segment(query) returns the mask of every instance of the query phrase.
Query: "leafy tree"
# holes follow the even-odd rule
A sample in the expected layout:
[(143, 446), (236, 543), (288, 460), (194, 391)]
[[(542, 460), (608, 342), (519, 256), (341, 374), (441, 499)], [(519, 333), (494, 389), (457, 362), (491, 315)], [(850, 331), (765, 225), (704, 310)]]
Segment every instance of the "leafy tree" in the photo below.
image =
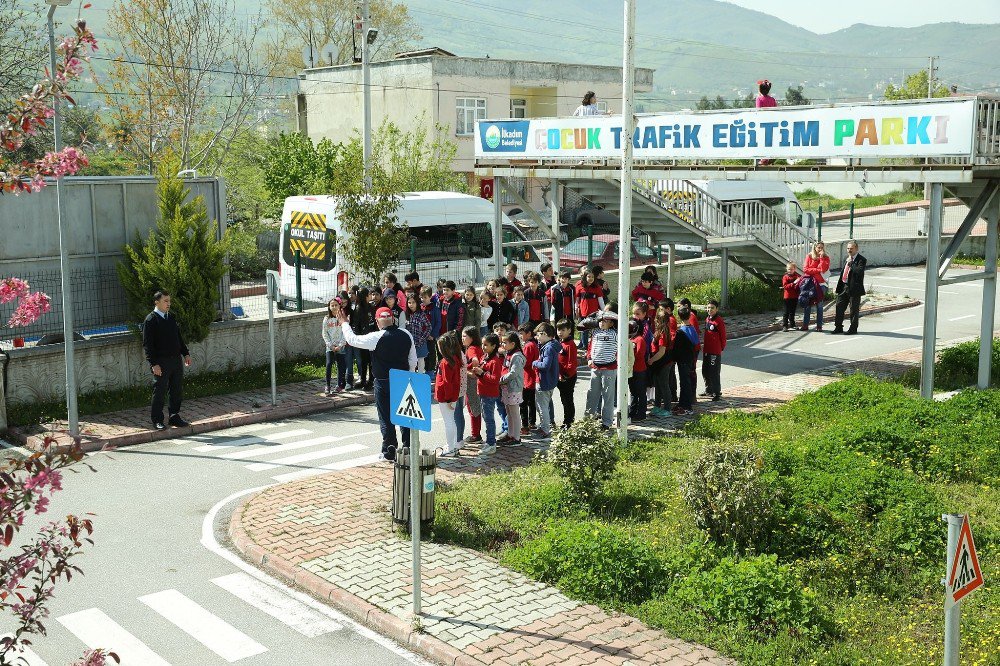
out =
[(755, 95), (749, 92), (746, 96), (738, 97), (733, 100), (732, 107), (734, 109), (751, 108), (755, 108)]
[[(389, 265), (398, 258), (406, 246), (408, 235), (407, 228), (398, 226), (396, 213), (401, 200), (395, 193), (378, 188), (377, 183), (369, 193), (354, 191), (343, 194), (338, 198), (338, 213), (344, 233), (338, 238), (338, 250), (348, 263), (373, 284), (377, 284), (379, 277)], [(374, 173), (376, 183), (385, 179)]]
[[(269, 145), (263, 160), (264, 184), (271, 199), (269, 208), (272, 214), (279, 213), (285, 197), (309, 194), (324, 194), (335, 195), (362, 191), (363, 149), (361, 136), (356, 136), (345, 144), (335, 144), (327, 139), (314, 143), (303, 134), (280, 134), (276, 141)], [(447, 127), (435, 125), (433, 137), (424, 126), (408, 134), (390, 121), (385, 121), (375, 134), (372, 149), (372, 161), (384, 182), (383, 190), (397, 194), (408, 191), (461, 191), (467, 188), (465, 177), (453, 171), (452, 165), (457, 146), (448, 138)]]
[[(906, 76), (902, 85), (897, 87), (892, 84), (888, 84), (885, 91), (885, 100), (894, 100), (923, 99), (928, 97), (928, 71), (921, 70)], [(950, 90), (946, 85), (938, 83), (933, 91), (932, 97), (950, 97)]]
[(256, 109), (267, 82), (267, 69), (259, 45), (265, 22), (260, 14), (245, 21), (238, 18), (239, 3), (234, 0), (117, 0), (109, 12), (109, 25), (122, 45), (97, 86), (110, 110), (105, 121), (118, 146), (140, 164), (151, 164), (170, 152), (176, 153), (182, 169), (196, 169), (215, 175), (221, 170), (221, 159), (239, 134), (257, 122)]
[(216, 238), (215, 223), (209, 216), (203, 197), (189, 198), (190, 192), (181, 179), (174, 177), (177, 167), (176, 162), (170, 160), (161, 168), (157, 193), (160, 219), (145, 241), (139, 238), (124, 248), (125, 259), (117, 266), (120, 281), (125, 291), (132, 321), (141, 321), (152, 308), (152, 295), (158, 290), (166, 290), (173, 296), (172, 309), (176, 314), (182, 335), (187, 342), (200, 342), (208, 336), (209, 326), (216, 318), (220, 281), (228, 270), (224, 261), (230, 245), (229, 232), (220, 240)]
[(795, 87), (789, 86), (786, 91), (785, 100), (786, 105), (793, 106), (807, 105), (811, 104), (811, 100), (805, 97), (803, 93), (803, 85), (799, 85)]
[[(280, 72), (297, 73), (304, 65), (301, 49), (312, 41), (317, 50), (331, 42), (334, 46), (333, 65), (353, 62), (356, 47), (360, 58), (361, 36), (353, 29), (359, 3), (354, 0), (268, 0), (267, 7), (277, 27), (277, 34), (268, 49), (269, 58)], [(371, 24), (379, 29), (378, 39), (372, 46), (372, 61), (389, 59), (394, 53), (410, 49), (421, 40), (420, 29), (409, 13), (405, 3), (392, 0), (372, 0), (370, 7)]]

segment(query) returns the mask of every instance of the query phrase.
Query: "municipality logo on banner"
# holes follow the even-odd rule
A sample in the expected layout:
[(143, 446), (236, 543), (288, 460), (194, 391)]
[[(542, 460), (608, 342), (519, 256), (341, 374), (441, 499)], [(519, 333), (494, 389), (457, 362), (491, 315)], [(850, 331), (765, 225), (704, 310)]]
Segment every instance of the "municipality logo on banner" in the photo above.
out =
[(480, 143), (483, 151), (489, 153), (525, 153), (527, 146), (527, 139), (529, 132), (529, 121), (510, 121), (508, 122), (479, 122), (478, 127), (480, 135)]

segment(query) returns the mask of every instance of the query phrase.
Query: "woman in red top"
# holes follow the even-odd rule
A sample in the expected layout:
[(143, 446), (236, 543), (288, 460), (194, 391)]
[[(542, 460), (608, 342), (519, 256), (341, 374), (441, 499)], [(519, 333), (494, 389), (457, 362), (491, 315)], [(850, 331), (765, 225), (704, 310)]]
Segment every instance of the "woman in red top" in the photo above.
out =
[(437, 345), (440, 359), (434, 385), (434, 397), (437, 402), (444, 422), (445, 434), (445, 444), (440, 455), (444, 457), (456, 454), (460, 447), (457, 437), (457, 424), (455, 418), (455, 412), (461, 392), (461, 382), (465, 380), (462, 374), (463, 363), (462, 359), (463, 351), (456, 332), (450, 331), (438, 338)]
[(479, 330), (475, 327), (469, 326), (462, 330), (462, 344), (465, 349), (468, 369), (467, 374), (467, 402), (471, 423), (471, 435), (464, 440), (467, 443), (477, 443), (482, 441), (481, 435), (482, 415), (482, 405), (477, 392), (477, 379), (473, 370), (479, 366), (483, 357), (482, 343)]
[[(604, 306), (604, 293), (602, 288), (596, 281), (595, 274), (590, 270), (586, 270), (575, 288), (575, 293), (579, 318), (582, 319), (602, 310)], [(581, 329), (580, 346), (588, 349), (589, 337), (589, 330)]]
[(471, 371), (477, 378), (477, 392), (482, 403), (483, 417), (486, 427), (486, 441), (482, 449), (483, 454), (488, 455), (496, 452), (496, 432), (495, 415), (500, 394), (500, 379), (504, 373), (503, 362), (498, 352), (500, 343), (499, 338), (496, 334), (490, 333), (483, 338), (483, 350), (484, 356), (480, 365)]
[[(816, 331), (823, 331), (823, 309), (830, 267), (830, 258), (825, 252), (825, 245), (821, 242), (817, 242), (810, 253), (805, 258), (802, 275), (810, 277), (816, 282), (818, 302), (815, 303), (816, 309)], [(802, 331), (808, 331), (812, 306), (805, 307)]]

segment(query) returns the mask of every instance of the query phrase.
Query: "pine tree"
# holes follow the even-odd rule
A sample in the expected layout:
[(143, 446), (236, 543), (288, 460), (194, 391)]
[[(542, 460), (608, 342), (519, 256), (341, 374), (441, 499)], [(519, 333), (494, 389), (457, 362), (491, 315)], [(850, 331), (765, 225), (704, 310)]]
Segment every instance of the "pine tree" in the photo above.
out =
[(228, 231), (222, 240), (216, 239), (215, 222), (209, 217), (203, 197), (189, 198), (189, 190), (180, 179), (170, 175), (173, 171), (168, 166), (160, 172), (158, 188), (159, 221), (146, 240), (138, 238), (124, 248), (125, 259), (117, 265), (119, 277), (127, 296), (129, 311), (133, 321), (141, 322), (153, 307), (153, 294), (160, 289), (172, 295), (171, 310), (177, 318), (181, 333), (187, 343), (200, 342), (208, 336), (209, 326), (217, 317), (220, 281), (229, 269), (224, 262), (230, 243)]

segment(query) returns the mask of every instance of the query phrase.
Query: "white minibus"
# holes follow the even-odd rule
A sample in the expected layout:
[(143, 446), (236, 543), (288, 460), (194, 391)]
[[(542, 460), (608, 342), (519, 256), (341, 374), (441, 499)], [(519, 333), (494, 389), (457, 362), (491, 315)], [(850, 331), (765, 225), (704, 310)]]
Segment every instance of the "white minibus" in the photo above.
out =
[[(436, 191), (404, 193), (396, 213), (397, 223), (408, 228), (410, 242), (386, 271), (396, 273), (400, 281), (411, 268), (411, 256), (416, 258), (416, 269), (423, 283), (433, 286), (438, 279), (453, 280), (457, 286), (480, 285), (503, 273), (503, 267), (495, 266), (493, 237), (494, 205), (489, 200), (461, 193)], [(336, 196), (298, 196), (286, 198), (281, 220), (279, 270), (281, 275), (279, 302), (289, 308), (295, 301), (297, 291), (295, 261), (296, 251), (300, 251), (302, 300), (311, 304), (324, 303), (339, 292), (366, 279), (338, 253), (338, 241), (342, 241), (343, 231), (338, 217)], [(538, 270), (541, 261), (531, 246), (520, 246), (503, 255), (517, 263), (519, 276), (526, 270)], [(503, 233), (505, 242), (526, 240), (523, 234), (504, 214)]]

